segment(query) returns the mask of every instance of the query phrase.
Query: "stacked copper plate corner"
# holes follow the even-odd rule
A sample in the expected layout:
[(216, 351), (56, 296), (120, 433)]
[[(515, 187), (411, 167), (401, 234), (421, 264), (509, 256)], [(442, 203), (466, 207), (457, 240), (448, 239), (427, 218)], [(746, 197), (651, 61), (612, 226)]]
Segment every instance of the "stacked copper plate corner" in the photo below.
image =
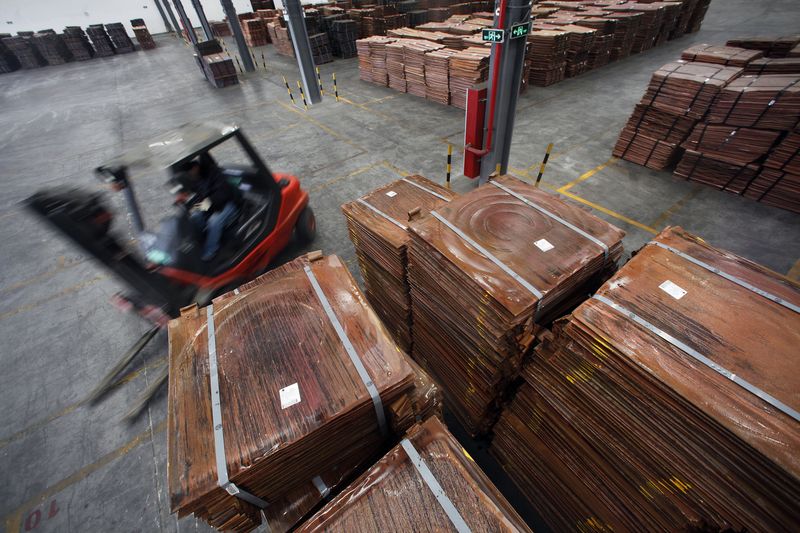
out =
[(171, 510), (181, 516), (192, 514), (220, 530), (248, 531), (260, 524), (263, 510), (272, 531), (286, 531), (321, 501), (326, 492), (359, 471), (358, 467), (382, 451), (389, 433), (403, 433), (418, 415), (436, 414), (439, 402), (429, 379), (418, 376), (361, 295), (354, 280), (338, 257), (313, 254), (293, 261), (217, 299), (208, 308), (188, 308), (169, 325), (170, 357), (168, 417), (168, 470)]
[(553, 338), (541, 344), (523, 373), (524, 383), (496, 426), (491, 450), (553, 530), (632, 531), (722, 530), (739, 531), (793, 531), (800, 515), (800, 351), (800, 286), (779, 275), (733, 254), (715, 248), (678, 228), (668, 228), (637, 254), (590, 299), (557, 324)]
[(449, 63), (451, 58), (458, 51), (445, 48), (442, 49), (435, 50), (425, 54), (424, 72), (426, 89), (426, 98), (433, 101), (446, 105), (450, 105), (449, 74)]
[(372, 65), (370, 55), (369, 39), (360, 39), (355, 41), (355, 44), (358, 56), (359, 79), (370, 82), (372, 81)]
[(745, 76), (733, 81), (723, 88), (710, 110), (707, 118), (708, 122), (763, 129), (784, 130), (792, 130), (800, 119), (800, 74), (778, 75)]
[(451, 101), (451, 105), (462, 109), (466, 109), (466, 97), (468, 89), (486, 80), (488, 76), (490, 49), (483, 47), (469, 47), (456, 53), (450, 58), (449, 67)]
[(640, 24), (633, 38), (632, 53), (638, 53), (651, 49), (655, 44), (663, 21), (665, 8), (659, 5), (633, 2), (629, 2), (618, 5), (610, 6), (614, 13), (627, 13), (632, 12), (641, 14)]
[(408, 353), (411, 348), (411, 306), (407, 276), (407, 248), (410, 238), (406, 229), (409, 222), (409, 215), (423, 217), (432, 209), (438, 209), (458, 195), (421, 176), (414, 175), (395, 181), (377, 189), (355, 201), (341, 206), (346, 217), (350, 236), (355, 248), (366, 290), (366, 296), (400, 347)]
[(410, 224), (409, 273), (413, 314), (413, 356), (442, 387), (448, 407), (471, 435), (483, 434), (491, 427), (509, 384), (517, 375), (539, 327), (564, 313), (572, 304), (608, 277), (621, 253), (624, 232), (579, 208), (565, 203), (556, 197), (510, 176), (503, 176), (431, 212), (429, 217)]
[(800, 127), (793, 132), (789, 133), (778, 145), (766, 160), (760, 174), (753, 182), (744, 194), (745, 196), (767, 204), (800, 213)]
[(751, 62), (763, 57), (763, 52), (736, 47), (705, 44), (701, 44), (689, 48), (683, 51), (681, 55), (682, 60), (718, 64), (737, 67), (745, 67)]
[(589, 54), (594, 45), (596, 36), (599, 32), (593, 28), (582, 26), (575, 24), (559, 25), (554, 28), (568, 32), (568, 36), (566, 57), (567, 61), (566, 70), (566, 77), (574, 77), (588, 70), (589, 68)]
[(682, 145), (686, 150), (674, 173), (676, 177), (687, 179), (739, 194), (743, 194), (759, 172), (761, 163), (780, 136), (780, 132), (715, 124), (700, 123), (696, 126), (692, 133)]
[(611, 59), (612, 61), (624, 58), (631, 54), (635, 37), (642, 22), (643, 17), (642, 13), (628, 12), (614, 12), (604, 16), (617, 22), (611, 49)]
[[(682, 60), (665, 65), (655, 72), (637, 109), (622, 131), (613, 151), (613, 155), (641, 165), (660, 170), (668, 168), (677, 162), (680, 155), (680, 142), (684, 138), (668, 140), (678, 127), (683, 132), (687, 133), (697, 120), (704, 116), (719, 92), (726, 84), (741, 75), (743, 69), (708, 63), (687, 62)], [(673, 123), (665, 132), (663, 128), (650, 129), (644, 119), (648, 117), (645, 107), (653, 109)]]
[(776, 74), (800, 74), (800, 53), (797, 57), (775, 58), (763, 58), (755, 60), (748, 64), (745, 68), (745, 75)]
[(530, 530), (502, 495), (439, 420), (432, 418), (412, 428), (400, 444), (393, 449), (346, 489), (306, 522), (298, 531), (305, 533), (324, 531), (380, 532), (461, 531), (526, 532)]
[(378, 36), (373, 36), (363, 40), (368, 42), (371, 71), (371, 81), (380, 85), (388, 86), (387, 55), (386, 45), (394, 41), (394, 39)]
[(386, 44), (386, 65), (388, 77), (388, 87), (403, 92), (407, 92), (407, 84), (404, 71), (404, 51), (405, 39), (398, 39), (393, 42)]

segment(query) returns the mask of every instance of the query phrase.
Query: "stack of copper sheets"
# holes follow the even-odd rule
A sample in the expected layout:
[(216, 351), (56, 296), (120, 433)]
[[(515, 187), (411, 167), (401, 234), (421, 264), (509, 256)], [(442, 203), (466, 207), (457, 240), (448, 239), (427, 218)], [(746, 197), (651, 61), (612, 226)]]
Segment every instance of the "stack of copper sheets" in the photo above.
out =
[(47, 31), (37, 32), (34, 36), (30, 38), (32, 43), (49, 65), (59, 65), (64, 64), (72, 60), (72, 55), (60, 35), (51, 30)]
[(622, 251), (622, 231), (587, 212), (510, 176), (503, 176), (435, 210), (424, 221), (410, 223), (409, 272), (413, 313), (413, 356), (442, 387), (449, 408), (472, 436), (489, 431), (509, 384), (517, 375), (539, 327), (568, 309), (573, 298), (584, 298), (587, 284), (594, 288), (609, 275)]
[(64, 29), (63, 36), (63, 41), (76, 61), (81, 61), (91, 59), (94, 55), (94, 51), (85, 32), (81, 27), (73, 26), (68, 26)]
[(797, 452), (800, 447), (800, 399), (800, 285), (731, 253), (718, 250), (678, 228), (668, 228), (636, 255), (589, 300), (556, 326), (553, 340), (543, 342), (522, 374), (525, 382), (495, 427), (491, 450), (553, 530), (632, 531), (755, 531), (795, 531), (800, 510), (800, 469)]
[(20, 36), (9, 36), (2, 39), (8, 50), (15, 56), (16, 62), (20, 64), (21, 68), (26, 69), (38, 68), (47, 65), (46, 61), (38, 50), (33, 44), (31, 38)]
[(426, 98), (433, 101), (446, 105), (450, 105), (449, 72), (449, 62), (451, 57), (458, 51), (446, 48), (435, 50), (425, 54), (425, 72)]
[(630, 53), (639, 53), (650, 49), (655, 45), (663, 20), (665, 7), (655, 4), (644, 4), (633, 2), (628, 2), (623, 4), (613, 6), (613, 10), (615, 14), (618, 12), (624, 13), (628, 12), (641, 13), (642, 17), (637, 30), (633, 38), (633, 45)]
[(683, 0), (681, 10), (676, 28), (673, 31), (670, 38), (674, 39), (682, 36), (689, 31), (690, 24), (693, 13), (697, 5), (697, 0)]
[(589, 54), (594, 45), (595, 37), (599, 31), (592, 28), (572, 24), (551, 28), (568, 32), (566, 59), (566, 77), (574, 77), (588, 70), (589, 66)]
[(687, 61), (692, 61), (725, 65), (737, 67), (744, 67), (753, 61), (762, 57), (763, 52), (734, 47), (704, 44), (700, 44), (689, 48), (683, 51), (680, 58)]
[(269, 41), (275, 45), (276, 51), (279, 54), (288, 57), (294, 57), (294, 50), (289, 30), (277, 20), (266, 24)]
[(662, 23), (655, 40), (655, 45), (660, 46), (670, 39), (677, 27), (681, 13), (682, 5), (680, 1), (661, 1), (655, 2), (649, 1), (648, 4), (662, 6), (664, 9)]
[(616, 21), (616, 26), (611, 49), (611, 60), (613, 61), (630, 56), (633, 47), (634, 38), (637, 33), (642, 22), (643, 17), (642, 13), (627, 12), (623, 13), (613, 12), (604, 17)]
[(305, 533), (325, 531), (374, 532), (466, 531), (526, 532), (530, 531), (511, 506), (438, 419), (432, 418), (412, 428), (402, 442), (398, 445), (302, 526), (298, 531)]
[(404, 60), (405, 74), (407, 85), (407, 93), (424, 98), (426, 98), (425, 58), (429, 53), (437, 50), (444, 49), (443, 45), (424, 40), (410, 40), (404, 47)]
[(566, 66), (566, 52), (569, 33), (562, 30), (550, 30), (534, 29), (527, 38), (528, 42), (527, 55), (531, 62), (531, 69), (529, 75), (529, 80), (532, 85), (543, 87), (556, 83), (564, 79)]
[(110, 23), (105, 25), (108, 35), (114, 47), (115, 54), (128, 53), (133, 52), (135, 49), (133, 43), (124, 26), (122, 23), (116, 22), (118, 23)]
[(486, 80), (488, 75), (489, 59), (492, 49), (483, 47), (470, 47), (451, 56), (449, 65), (450, 69), (449, 75), (450, 81), (451, 105), (462, 109), (466, 109), (466, 97), (468, 89)]
[(355, 43), (358, 58), (359, 78), (364, 81), (372, 82), (372, 65), (370, 53), (369, 39), (357, 39)]
[(455, 198), (456, 194), (421, 176), (413, 175), (401, 179), (375, 190), (353, 202), (343, 205), (342, 210), (346, 217), (350, 238), (354, 246), (365, 285), (367, 298), (403, 351), (410, 352), (412, 343), (411, 330), (411, 306), (407, 276), (407, 249), (410, 237), (406, 229), (412, 212), (421, 218)]
[(407, 84), (404, 69), (404, 48), (406, 41), (405, 39), (399, 39), (387, 44), (386, 45), (386, 65), (388, 76), (388, 87), (403, 92), (407, 92)]
[(388, 80), (387, 57), (386, 45), (395, 41), (395, 39), (379, 36), (375, 36), (367, 38), (369, 45), (371, 68), (371, 81), (380, 85), (388, 86)]
[(766, 57), (774, 57), (779, 58), (788, 56), (792, 49), (800, 44), (800, 35), (793, 35), (782, 37), (758, 37), (729, 40), (726, 45), (762, 51)]
[(707, 118), (709, 122), (726, 124), (738, 126), (789, 131), (793, 129), (800, 119), (800, 75), (779, 75), (745, 76), (733, 81), (723, 88), (710, 110)]
[[(655, 169), (661, 170), (671, 167), (680, 155), (680, 143), (685, 137), (676, 134), (688, 134), (696, 121), (704, 116), (722, 87), (742, 74), (742, 69), (713, 64), (678, 61), (666, 65), (654, 73), (647, 90), (639, 105), (622, 131), (613, 151), (614, 156)], [(655, 110), (653, 114), (647, 113), (651, 109)], [(649, 123), (648, 118), (656, 119)], [(655, 123), (656, 127), (649, 127)]]
[(743, 195), (767, 204), (800, 213), (800, 128), (793, 132), (789, 133), (775, 149), (766, 161), (761, 172)]
[(87, 27), (86, 32), (90, 38), (97, 57), (107, 57), (115, 54), (114, 48), (104, 26), (101, 24), (95, 24)]
[(217, 299), (207, 309), (189, 308), (169, 324), (170, 340), (168, 470), (171, 509), (181, 516), (191, 513), (221, 530), (249, 531), (261, 523), (260, 511), (266, 515), (271, 531), (286, 531), (323, 499), (327, 492), (370, 462), (382, 450), (390, 430), (403, 434), (415, 419), (437, 413), (438, 404), (429, 382), (423, 394), (414, 387), (423, 382), (363, 299), (352, 276), (338, 257), (316, 253), (289, 263)]
[(156, 45), (147, 27), (143, 23), (135, 25), (132, 24), (132, 29), (138, 43), (142, 50), (148, 50), (156, 48)]
[(775, 58), (764, 58), (755, 60), (749, 63), (745, 68), (745, 75), (776, 74), (800, 74), (800, 56), (797, 57)]

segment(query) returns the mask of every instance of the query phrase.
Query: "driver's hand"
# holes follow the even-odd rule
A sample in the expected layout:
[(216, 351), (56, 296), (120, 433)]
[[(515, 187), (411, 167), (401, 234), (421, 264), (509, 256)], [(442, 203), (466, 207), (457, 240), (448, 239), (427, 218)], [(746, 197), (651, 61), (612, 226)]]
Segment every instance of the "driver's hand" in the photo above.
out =
[(190, 198), (190, 194), (186, 192), (180, 192), (176, 194), (175, 195), (175, 203), (178, 204), (185, 204), (188, 200)]

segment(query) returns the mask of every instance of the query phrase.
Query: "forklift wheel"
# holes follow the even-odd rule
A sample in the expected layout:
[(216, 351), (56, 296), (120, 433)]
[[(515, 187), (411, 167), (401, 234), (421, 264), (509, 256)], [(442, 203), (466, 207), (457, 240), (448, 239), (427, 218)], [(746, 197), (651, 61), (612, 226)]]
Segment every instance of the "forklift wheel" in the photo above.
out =
[(316, 221), (315, 216), (311, 208), (307, 206), (303, 209), (298, 218), (295, 228), (298, 241), (302, 244), (308, 244), (314, 240), (316, 233)]

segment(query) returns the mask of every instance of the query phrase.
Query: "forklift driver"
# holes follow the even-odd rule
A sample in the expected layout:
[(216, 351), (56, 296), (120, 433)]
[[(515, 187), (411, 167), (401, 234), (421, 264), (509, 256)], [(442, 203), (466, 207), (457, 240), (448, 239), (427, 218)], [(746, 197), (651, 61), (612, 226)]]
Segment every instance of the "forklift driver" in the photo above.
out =
[(222, 235), (226, 227), (234, 221), (237, 215), (241, 198), (239, 190), (228, 182), (219, 172), (215, 165), (194, 159), (182, 165), (171, 181), (176, 186), (172, 188), (177, 204), (184, 204), (193, 211), (190, 217), (191, 221), (205, 237), (202, 255), (202, 260), (208, 262), (214, 258), (219, 250)]

